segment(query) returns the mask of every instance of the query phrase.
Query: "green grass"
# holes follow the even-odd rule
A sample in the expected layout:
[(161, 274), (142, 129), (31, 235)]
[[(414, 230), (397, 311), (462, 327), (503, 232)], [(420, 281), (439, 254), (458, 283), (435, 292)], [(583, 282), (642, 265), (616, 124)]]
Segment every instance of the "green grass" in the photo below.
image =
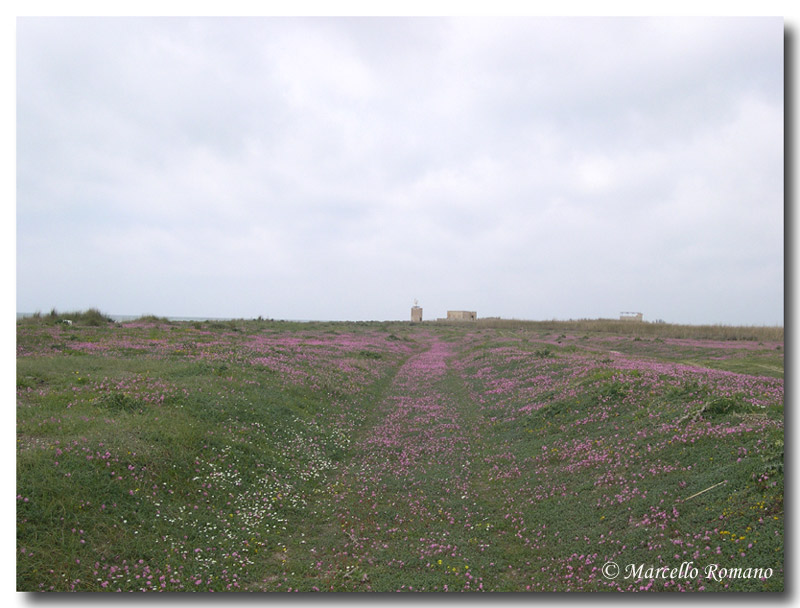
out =
[[(178, 324), (149, 316), (127, 324), (56, 323), (42, 316), (17, 324), (17, 589), (21, 591), (207, 590), (300, 591), (550, 591), (677, 590), (783, 590), (783, 348), (749, 342), (681, 341), (604, 333), (569, 333), (567, 329), (388, 323), (290, 323), (262, 320)], [(769, 580), (640, 581), (604, 578), (598, 569), (606, 562), (678, 567), (685, 560), (728, 567), (771, 567), (776, 572)]]
[(784, 328), (780, 326), (737, 326), (717, 324), (711, 325), (691, 325), (656, 322), (633, 322), (608, 319), (550, 320), (541, 321), (508, 319), (478, 319), (474, 325), (479, 328), (486, 328), (529, 332), (576, 333), (592, 335), (602, 334), (622, 336), (635, 336), (641, 339), (650, 338), (700, 339), (709, 340), (742, 341), (784, 341)]

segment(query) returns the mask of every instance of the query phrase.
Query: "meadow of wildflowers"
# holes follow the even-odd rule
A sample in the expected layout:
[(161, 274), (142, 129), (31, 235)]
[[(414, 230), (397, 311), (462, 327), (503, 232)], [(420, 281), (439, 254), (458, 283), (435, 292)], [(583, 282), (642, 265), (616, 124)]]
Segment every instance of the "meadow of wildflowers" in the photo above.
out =
[(18, 591), (783, 591), (784, 574), (783, 447), (783, 343), (748, 341), (685, 340), (398, 323), (172, 322), (146, 318), (135, 322), (86, 326), (19, 321), (17, 328), (17, 585)]

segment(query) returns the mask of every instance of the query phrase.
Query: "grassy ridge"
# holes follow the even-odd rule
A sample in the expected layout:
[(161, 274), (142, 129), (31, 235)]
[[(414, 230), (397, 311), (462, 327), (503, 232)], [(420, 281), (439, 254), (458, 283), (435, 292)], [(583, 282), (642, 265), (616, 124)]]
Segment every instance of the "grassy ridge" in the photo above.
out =
[[(779, 590), (783, 588), (783, 421), (782, 382), (773, 380), (751, 382), (750, 377), (645, 359), (553, 347), (546, 343), (507, 339), (483, 345), (458, 362), (477, 402), (481, 402), (493, 472), (487, 479), (486, 491), (503, 497), (509, 521), (507, 552), (520, 556), (513, 566), (515, 587), (541, 591), (622, 589), (627, 590)], [(610, 559), (620, 564), (641, 564), (672, 568), (691, 560), (700, 571), (701, 580), (610, 580), (602, 575), (601, 566)], [(767, 581), (702, 580), (702, 567), (773, 567), (777, 573)]]
[(689, 325), (665, 323), (637, 322), (608, 319), (552, 320), (537, 321), (506, 319), (487, 319), (476, 320), (476, 326), (481, 328), (526, 330), (532, 332), (580, 332), (594, 334), (598, 333), (622, 336), (633, 336), (655, 338), (671, 338), (734, 341), (742, 340), (749, 341), (784, 341), (784, 328), (780, 326), (737, 326), (717, 324), (707, 325)]
[[(778, 590), (783, 589), (783, 342), (617, 334), (548, 327), (386, 323), (285, 323), (260, 320), (192, 323), (146, 317), (130, 323), (94, 323), (75, 314), (72, 325), (28, 318), (17, 325), (17, 590), (258, 590), (384, 591), (393, 590)], [(640, 580), (603, 577), (600, 567), (608, 560), (661, 567), (692, 560), (697, 567), (769, 567), (775, 571), (768, 580)]]
[(363, 421), (365, 407), (379, 395), (383, 381), (414, 347), (408, 341), (391, 339), (390, 334), (265, 331), (256, 333), (182, 325), (137, 322), (116, 327), (25, 325), (18, 338), (18, 590), (236, 589), (264, 565), (258, 557), (281, 551), (291, 531), (301, 525), (305, 506), (324, 485), (324, 478), (348, 452), (350, 434)]

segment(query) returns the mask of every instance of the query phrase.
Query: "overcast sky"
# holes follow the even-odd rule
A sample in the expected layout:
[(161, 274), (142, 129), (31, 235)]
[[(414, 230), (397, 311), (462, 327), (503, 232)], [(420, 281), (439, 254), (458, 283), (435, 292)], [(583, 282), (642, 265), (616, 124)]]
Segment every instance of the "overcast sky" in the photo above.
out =
[(427, 319), (445, 316), (447, 309), (477, 310), (479, 316), (531, 319), (617, 317), (621, 311), (643, 311), (645, 319), (683, 323), (782, 324), (784, 287), (783, 113), (784, 20), (773, 18), (20, 18), (17, 22), (17, 306), (19, 312), (97, 308), (112, 314), (342, 320), (407, 319), (416, 297)]

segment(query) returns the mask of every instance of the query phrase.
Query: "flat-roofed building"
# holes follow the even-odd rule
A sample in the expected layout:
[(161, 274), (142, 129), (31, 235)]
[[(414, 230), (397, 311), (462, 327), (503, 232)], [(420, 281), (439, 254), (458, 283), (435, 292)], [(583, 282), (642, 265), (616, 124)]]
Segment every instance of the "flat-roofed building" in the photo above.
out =
[(477, 318), (477, 313), (474, 311), (447, 311), (447, 321), (475, 321)]

